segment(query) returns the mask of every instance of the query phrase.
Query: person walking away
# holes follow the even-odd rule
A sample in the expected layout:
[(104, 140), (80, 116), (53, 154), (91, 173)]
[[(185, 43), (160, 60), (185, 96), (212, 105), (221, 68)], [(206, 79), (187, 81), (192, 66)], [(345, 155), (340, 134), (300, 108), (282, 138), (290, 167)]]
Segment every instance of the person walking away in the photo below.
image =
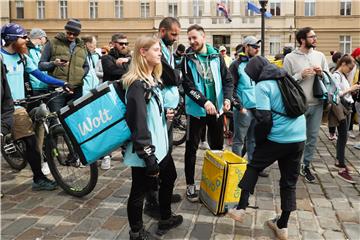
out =
[(310, 164), (313, 159), (313, 157), (320, 128), (323, 112), (323, 100), (314, 97), (313, 91), (313, 87), (315, 76), (322, 77), (323, 71), (329, 72), (328, 65), (324, 54), (314, 49), (317, 47), (317, 36), (311, 27), (306, 27), (298, 30), (296, 34), (296, 39), (299, 45), (299, 47), (285, 56), (283, 68), (292, 76), (293, 76), (305, 92), (308, 108), (305, 114), (306, 122), (306, 134), (307, 134), (304, 151), (303, 162), (300, 173), (308, 182), (315, 182), (315, 178), (310, 169)]
[(256, 113), (257, 122), (255, 127), (256, 141), (256, 145), (252, 161), (247, 164), (247, 168), (239, 184), (241, 191), (239, 203), (237, 207), (228, 211), (228, 216), (237, 221), (242, 222), (246, 215), (246, 210), (250, 194), (253, 194), (258, 178), (259, 173), (272, 164), (277, 161), (281, 176), (280, 180), (281, 216), (267, 221), (268, 226), (273, 230), (277, 238), (283, 240), (288, 239), (288, 221), (291, 212), (296, 210), (296, 188), (299, 172), (301, 159), (304, 147), (304, 142), (306, 138), (305, 121), (304, 115), (293, 118), (276, 113), (286, 113), (284, 104), (280, 90), (277, 82), (284, 78), (291, 78), (284, 70), (272, 64), (264, 57), (257, 56), (252, 58), (246, 66), (245, 71), (249, 77), (255, 81)]
[(160, 180), (159, 199), (161, 219), (158, 223), (157, 235), (162, 235), (181, 224), (183, 220), (182, 216), (173, 214), (171, 210), (171, 198), (177, 174), (173, 160), (169, 154), (168, 132), (167, 131), (166, 118), (170, 119), (175, 115), (173, 111), (169, 110), (165, 113), (162, 92), (160, 88), (161, 82), (160, 77), (162, 73), (161, 58), (161, 48), (159, 39), (148, 36), (142, 36), (137, 39), (135, 43), (133, 59), (130, 65), (129, 72), (125, 74), (121, 80), (126, 90), (126, 107), (127, 109), (126, 120), (131, 132), (131, 141), (126, 148), (124, 158), (124, 163), (131, 167), (132, 183), (127, 207), (128, 219), (130, 227), (130, 240), (150, 239), (149, 233), (144, 229), (142, 217), (143, 205), (145, 194), (149, 188), (157, 188)]

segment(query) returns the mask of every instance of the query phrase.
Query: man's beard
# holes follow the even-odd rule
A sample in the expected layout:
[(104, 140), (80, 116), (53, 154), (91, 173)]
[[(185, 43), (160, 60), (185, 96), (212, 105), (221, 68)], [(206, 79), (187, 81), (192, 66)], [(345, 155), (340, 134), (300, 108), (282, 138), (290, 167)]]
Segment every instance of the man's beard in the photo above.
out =
[(27, 53), (27, 48), (26, 43), (21, 44), (17, 42), (16, 41), (13, 45), (13, 48), (16, 53), (24, 54)]
[(162, 40), (165, 45), (165, 46), (169, 47), (167, 46), (172, 46), (174, 42), (175, 41), (173, 41), (169, 39), (167, 33)]
[(203, 49), (204, 45), (205, 44), (203, 44), (199, 45), (199, 48), (195, 49), (193, 49), (195, 48), (191, 46), (192, 48), (195, 52), (199, 52)]
[(125, 55), (129, 54), (130, 51), (129, 48), (123, 48), (125, 49), (118, 50), (120, 54)]
[(309, 49), (317, 47), (315, 46), (307, 41), (306, 41), (305, 46), (308, 50)]

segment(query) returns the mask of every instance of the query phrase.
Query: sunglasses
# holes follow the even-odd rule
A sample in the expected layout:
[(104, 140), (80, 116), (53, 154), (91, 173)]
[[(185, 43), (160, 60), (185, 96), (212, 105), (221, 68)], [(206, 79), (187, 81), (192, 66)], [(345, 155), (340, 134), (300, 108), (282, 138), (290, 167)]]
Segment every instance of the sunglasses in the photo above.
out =
[(128, 46), (129, 44), (129, 42), (115, 42), (117, 43), (121, 46)]
[(24, 35), (26, 36), (19, 36), (17, 37), (25, 40), (29, 39), (28, 38), (28, 36)]
[(79, 33), (75, 33), (67, 31), (66, 33), (68, 36), (72, 36), (71, 35), (76, 37), (80, 34)]
[(261, 48), (259, 47), (261, 46), (251, 44), (249, 44), (249, 46), (255, 49)]

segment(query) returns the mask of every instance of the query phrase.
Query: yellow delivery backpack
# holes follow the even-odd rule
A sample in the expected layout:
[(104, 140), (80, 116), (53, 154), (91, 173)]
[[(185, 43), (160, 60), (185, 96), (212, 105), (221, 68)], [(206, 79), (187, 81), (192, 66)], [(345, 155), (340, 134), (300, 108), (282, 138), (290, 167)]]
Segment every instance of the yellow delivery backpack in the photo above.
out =
[(205, 154), (202, 172), (202, 177), (200, 187), (200, 199), (208, 208), (211, 211), (216, 215), (221, 213), (225, 213), (228, 209), (233, 208), (238, 204), (240, 197), (241, 189), (237, 186), (243, 176), (246, 169), (247, 160), (229, 151), (213, 151), (207, 150)]

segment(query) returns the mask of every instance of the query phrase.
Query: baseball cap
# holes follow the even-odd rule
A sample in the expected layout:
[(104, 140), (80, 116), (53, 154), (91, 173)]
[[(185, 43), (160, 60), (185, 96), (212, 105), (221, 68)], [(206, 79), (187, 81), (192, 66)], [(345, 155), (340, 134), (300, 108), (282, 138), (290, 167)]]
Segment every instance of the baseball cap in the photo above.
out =
[(220, 46), (219, 49), (220, 52), (225, 50), (226, 52), (226, 47), (224, 46)]
[(1, 29), (1, 38), (5, 40), (5, 42), (12, 41), (16, 41), (18, 37), (25, 37), (27, 36), (27, 32), (26, 31), (23, 27), (18, 24), (13, 23), (10, 23), (3, 25)]
[(354, 59), (355, 58), (359, 56), (360, 54), (360, 48), (355, 48), (357, 49), (354, 49), (351, 55)]
[(47, 36), (44, 30), (43, 30), (39, 28), (33, 28), (30, 32), (29, 37), (32, 39), (38, 39), (43, 37), (47, 37)]
[(253, 36), (248, 36), (244, 39), (243, 44), (244, 45), (255, 45), (259, 47), (260, 47), (259, 43), (262, 41)]

